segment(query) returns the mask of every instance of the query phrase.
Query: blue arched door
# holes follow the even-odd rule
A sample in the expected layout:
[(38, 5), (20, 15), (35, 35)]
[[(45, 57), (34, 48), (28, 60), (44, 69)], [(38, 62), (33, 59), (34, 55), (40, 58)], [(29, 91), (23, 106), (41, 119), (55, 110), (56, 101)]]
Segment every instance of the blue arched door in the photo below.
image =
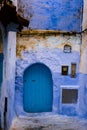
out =
[(48, 112), (52, 111), (52, 107), (53, 95), (53, 87), (52, 76), (50, 71), (48, 67), (40, 63), (35, 63), (37, 64), (34, 64), (27, 68), (24, 73), (24, 80), (23, 95), (23, 106), (25, 111), (28, 112), (32, 112), (30, 113), (37, 112)]

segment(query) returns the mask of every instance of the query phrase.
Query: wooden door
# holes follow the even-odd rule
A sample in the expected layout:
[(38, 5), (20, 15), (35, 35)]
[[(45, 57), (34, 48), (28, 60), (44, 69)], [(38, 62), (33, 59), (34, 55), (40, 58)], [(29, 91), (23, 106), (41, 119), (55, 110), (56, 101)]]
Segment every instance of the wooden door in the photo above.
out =
[(23, 94), (24, 92), (23, 97), (23, 106), (25, 111), (28, 112), (48, 112), (52, 111), (53, 94), (53, 87), (52, 76), (50, 71), (48, 67), (42, 64), (38, 63), (31, 65), (30, 67), (25, 70), (24, 75), (24, 85)]

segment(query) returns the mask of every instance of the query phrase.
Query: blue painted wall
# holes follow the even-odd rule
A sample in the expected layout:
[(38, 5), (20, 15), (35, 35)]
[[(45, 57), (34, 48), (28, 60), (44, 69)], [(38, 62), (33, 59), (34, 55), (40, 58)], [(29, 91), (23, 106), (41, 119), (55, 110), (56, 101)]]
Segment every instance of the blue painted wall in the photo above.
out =
[(19, 12), (23, 14), (22, 15), (28, 19), (30, 19), (30, 23), (29, 28), (32, 29), (38, 29), (55, 30), (70, 31), (74, 31), (78, 32), (81, 31), (82, 16), (83, 0), (77, 0), (79, 1), (73, 0), (24, 0), (26, 1), (22, 0), (19, 0)]

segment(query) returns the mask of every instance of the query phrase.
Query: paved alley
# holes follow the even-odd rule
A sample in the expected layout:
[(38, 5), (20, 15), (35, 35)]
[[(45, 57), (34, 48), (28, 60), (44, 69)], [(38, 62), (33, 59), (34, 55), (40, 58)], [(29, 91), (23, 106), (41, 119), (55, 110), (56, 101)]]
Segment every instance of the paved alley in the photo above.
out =
[(53, 115), (54, 116), (49, 116), (45, 117), (47, 116), (41, 117), (32, 117), (28, 118), (30, 117), (26, 118), (28, 117), (25, 118), (21, 117), (14, 120), (12, 125), (10, 129), (11, 130), (87, 130), (87, 121), (86, 119), (82, 119), (70, 117), (63, 116)]

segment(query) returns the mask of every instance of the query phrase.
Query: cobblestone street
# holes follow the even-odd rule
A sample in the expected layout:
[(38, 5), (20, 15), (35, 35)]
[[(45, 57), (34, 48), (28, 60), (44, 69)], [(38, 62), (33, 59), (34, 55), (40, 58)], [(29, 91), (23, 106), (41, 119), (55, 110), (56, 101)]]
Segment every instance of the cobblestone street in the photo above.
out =
[(87, 130), (87, 121), (86, 119), (82, 119), (70, 117), (63, 116), (59, 116), (53, 115), (55, 116), (49, 116), (45, 117), (47, 116), (41, 117), (36, 117), (24, 118), (22, 117), (15, 119), (10, 129), (11, 130)]

